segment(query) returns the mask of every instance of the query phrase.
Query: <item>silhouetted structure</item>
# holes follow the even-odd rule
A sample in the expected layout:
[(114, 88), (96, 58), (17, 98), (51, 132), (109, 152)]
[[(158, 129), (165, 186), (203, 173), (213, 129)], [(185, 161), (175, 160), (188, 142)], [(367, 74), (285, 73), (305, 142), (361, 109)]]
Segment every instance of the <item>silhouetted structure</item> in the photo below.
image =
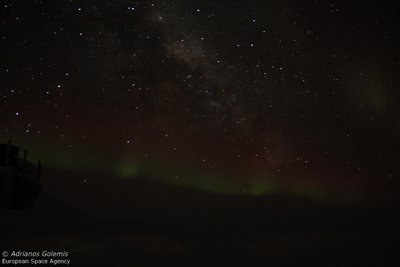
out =
[(20, 157), (20, 151), (19, 147), (12, 145), (10, 140), (7, 144), (0, 144), (0, 207), (7, 208), (22, 209), (31, 207), (41, 192), (40, 178), (41, 172), (41, 165), (39, 160), (38, 167), (27, 161), (27, 148), (23, 152), (23, 158)]

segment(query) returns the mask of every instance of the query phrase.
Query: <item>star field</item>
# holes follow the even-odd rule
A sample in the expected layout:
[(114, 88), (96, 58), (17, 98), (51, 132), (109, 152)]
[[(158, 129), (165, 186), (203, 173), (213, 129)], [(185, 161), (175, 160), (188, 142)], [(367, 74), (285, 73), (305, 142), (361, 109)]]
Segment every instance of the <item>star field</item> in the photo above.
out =
[(395, 196), (394, 185), (398, 184), (399, 112), (399, 77), (400, 59), (397, 51), (399, 42), (398, 7), (376, 1), (246, 1), (122, 1), (5, 1), (1, 2), (0, 61), (0, 136), (4, 143), (8, 138), (28, 148), (49, 167), (80, 171), (100, 172), (127, 177), (139, 176), (212, 191), (255, 195), (275, 192), (349, 201)]

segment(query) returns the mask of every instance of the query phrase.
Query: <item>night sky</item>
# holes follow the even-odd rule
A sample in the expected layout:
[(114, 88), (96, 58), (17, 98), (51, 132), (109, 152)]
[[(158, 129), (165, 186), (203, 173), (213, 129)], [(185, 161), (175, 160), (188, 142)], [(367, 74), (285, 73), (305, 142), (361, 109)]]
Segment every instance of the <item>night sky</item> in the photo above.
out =
[[(399, 175), (400, 122), (399, 79), (400, 7), (379, 1), (291, 1), (287, 0), (247, 1), (19, 1), (3, 0), (0, 7), (0, 142), (12, 139), (15, 144), (29, 148), (29, 159), (42, 161), (44, 168), (104, 174), (125, 179), (149, 179), (192, 188), (220, 193), (252, 195), (279, 194), (309, 197), (317, 200), (363, 202), (396, 198)], [(92, 181), (82, 178), (82, 186)]]

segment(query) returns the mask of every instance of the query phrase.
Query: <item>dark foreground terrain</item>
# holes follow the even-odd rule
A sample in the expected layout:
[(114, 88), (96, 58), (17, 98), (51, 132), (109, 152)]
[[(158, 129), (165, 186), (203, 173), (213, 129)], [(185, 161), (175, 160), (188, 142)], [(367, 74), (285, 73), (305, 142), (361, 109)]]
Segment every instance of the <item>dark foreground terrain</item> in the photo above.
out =
[(119, 180), (68, 173), (53, 173), (44, 178), (45, 190), (33, 209), (24, 211), (2, 210), (0, 214), (0, 249), (10, 251), (14, 250), (37, 251), (68, 251), (72, 266), (395, 266), (398, 257), (395, 249), (397, 229), (395, 207), (381, 204), (369, 205), (319, 203), (303, 199), (281, 196), (252, 197), (220, 195), (138, 180)]

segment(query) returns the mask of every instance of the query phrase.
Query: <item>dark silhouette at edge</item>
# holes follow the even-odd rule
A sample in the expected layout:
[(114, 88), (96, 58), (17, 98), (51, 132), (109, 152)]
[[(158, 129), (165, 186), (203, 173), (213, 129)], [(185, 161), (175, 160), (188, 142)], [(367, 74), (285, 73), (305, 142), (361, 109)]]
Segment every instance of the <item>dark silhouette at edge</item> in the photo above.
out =
[[(14, 145), (9, 140), (8, 144), (0, 144), (0, 207), (8, 209), (26, 209), (32, 207), (35, 202), (42, 191), (42, 187), (40, 182), (41, 170), (41, 164), (39, 160), (37, 167), (27, 160), (27, 148), (20, 152), (20, 148)], [(21, 153), (23, 157), (19, 157)]]

